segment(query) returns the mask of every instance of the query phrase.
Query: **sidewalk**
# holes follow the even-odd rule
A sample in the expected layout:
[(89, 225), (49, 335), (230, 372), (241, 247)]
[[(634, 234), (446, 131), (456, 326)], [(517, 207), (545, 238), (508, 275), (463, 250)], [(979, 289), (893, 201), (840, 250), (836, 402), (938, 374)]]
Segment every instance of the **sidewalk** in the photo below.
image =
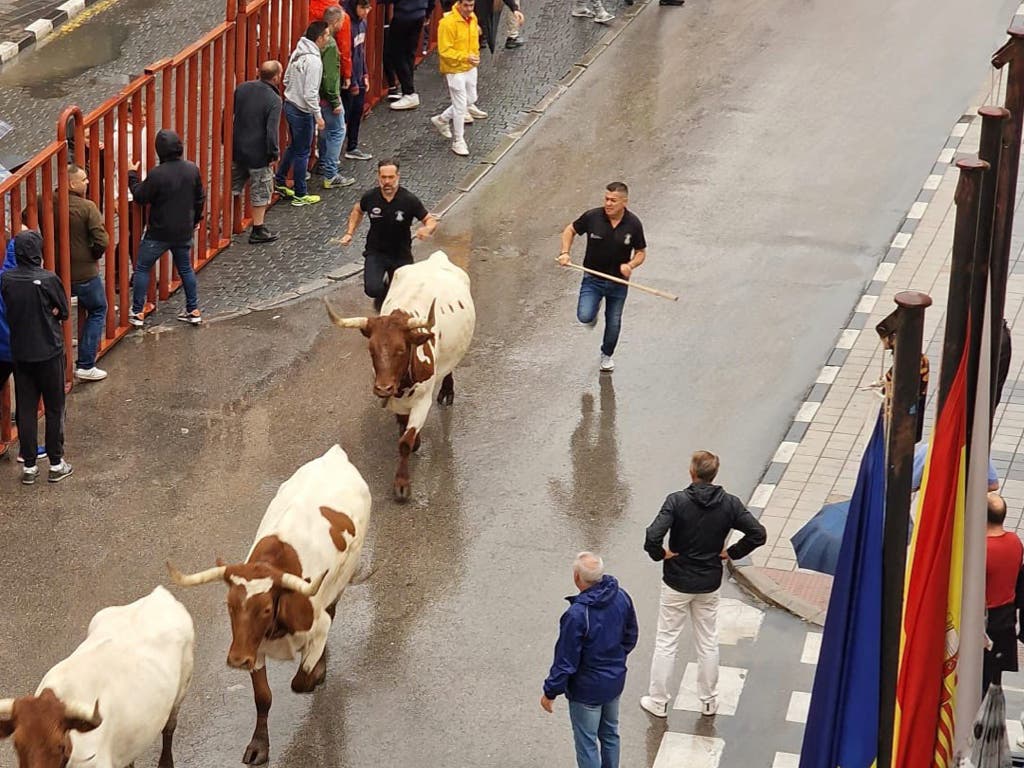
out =
[[(860, 461), (882, 398), (867, 386), (881, 378), (891, 364), (891, 356), (884, 352), (873, 327), (896, 307), (892, 298), (900, 291), (914, 289), (929, 293), (934, 303), (925, 313), (924, 350), (932, 364), (925, 432), (928, 436), (934, 419), (934, 397), (938, 387), (949, 271), (956, 209), (953, 201), (959, 175), (956, 159), (977, 153), (981, 123), (974, 106), (956, 123), (910, 211), (817, 378), (748, 504), (767, 529), (768, 543), (735, 569), (738, 580), (757, 594), (816, 624), (823, 624), (831, 587), (830, 576), (798, 569), (790, 538), (827, 503), (851, 498)], [(1024, 363), (1024, 266), (1021, 235), (1013, 236), (1005, 315), (1012, 329), (1014, 352), (1001, 403), (996, 412), (991, 454), (1008, 507), (1007, 526), (1024, 534), (1020, 516), (1024, 500), (1024, 379), (1021, 374)], [(1003, 103), (987, 89), (979, 98), (979, 104)], [(1017, 230), (1023, 215), (1019, 186), (1017, 198)]]

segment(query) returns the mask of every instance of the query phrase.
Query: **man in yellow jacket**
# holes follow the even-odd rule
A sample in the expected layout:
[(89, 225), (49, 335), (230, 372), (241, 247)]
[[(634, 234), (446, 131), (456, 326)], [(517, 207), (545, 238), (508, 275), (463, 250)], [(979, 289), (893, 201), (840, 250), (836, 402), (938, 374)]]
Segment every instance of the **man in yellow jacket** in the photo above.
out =
[(458, 0), (450, 11), (443, 16), (438, 26), (437, 36), (440, 71), (446, 78), (452, 104), (441, 114), (430, 118), (432, 123), (442, 136), (452, 140), (451, 149), (456, 155), (467, 156), (469, 152), (464, 136), (464, 124), (467, 114), (476, 119), (487, 118), (487, 113), (476, 106), (477, 96), (477, 68), (480, 62), (479, 27), (474, 11), (475, 0)]

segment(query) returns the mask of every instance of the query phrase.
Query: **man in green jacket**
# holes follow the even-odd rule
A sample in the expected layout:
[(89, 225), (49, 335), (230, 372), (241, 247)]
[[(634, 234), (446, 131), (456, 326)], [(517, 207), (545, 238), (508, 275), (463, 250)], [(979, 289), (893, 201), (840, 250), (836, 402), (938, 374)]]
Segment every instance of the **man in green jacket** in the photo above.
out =
[(330, 35), (328, 42), (321, 52), (323, 69), (319, 93), (322, 118), (325, 124), (319, 135), (318, 144), (319, 165), (323, 178), (323, 188), (328, 189), (350, 186), (356, 182), (354, 178), (342, 176), (339, 172), (339, 161), (345, 134), (345, 117), (341, 97), (341, 66), (340, 55), (334, 36), (344, 22), (344, 12), (339, 5), (332, 5), (325, 10), (323, 21), (328, 24)]

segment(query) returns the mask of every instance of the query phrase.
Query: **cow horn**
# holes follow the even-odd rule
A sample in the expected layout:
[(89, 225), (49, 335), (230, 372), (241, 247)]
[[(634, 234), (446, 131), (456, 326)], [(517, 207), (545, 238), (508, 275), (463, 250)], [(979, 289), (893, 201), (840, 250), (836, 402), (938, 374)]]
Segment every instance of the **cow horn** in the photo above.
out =
[(368, 321), (368, 317), (357, 317), (345, 318), (340, 316), (334, 309), (325, 297), (324, 301), (327, 311), (332, 321), (336, 326), (346, 328), (354, 328), (362, 330), (367, 327)]
[(5, 699), (0, 699), (0, 719), (9, 718), (13, 713), (14, 698), (7, 698)]
[(423, 320), (417, 317), (412, 317), (408, 319), (408, 326), (410, 330), (416, 330), (421, 329), (429, 331), (432, 330), (435, 324), (435, 313), (436, 297), (431, 304), (427, 319)]
[(182, 573), (172, 565), (170, 561), (167, 561), (166, 566), (171, 578), (174, 583), (180, 586), (194, 586), (203, 584), (218, 580), (223, 579), (226, 570), (226, 566), (219, 566), (192, 574), (186, 575)]
[(308, 582), (300, 577), (293, 574), (287, 573), (282, 574), (281, 579), (281, 586), (292, 591), (302, 594), (308, 597), (314, 596), (320, 588), (328, 572), (324, 571), (319, 577), (310, 582)]
[(99, 711), (98, 699), (91, 708), (78, 702), (65, 702), (64, 707), (66, 717), (85, 721), (95, 727), (99, 726), (102, 722), (102, 718)]

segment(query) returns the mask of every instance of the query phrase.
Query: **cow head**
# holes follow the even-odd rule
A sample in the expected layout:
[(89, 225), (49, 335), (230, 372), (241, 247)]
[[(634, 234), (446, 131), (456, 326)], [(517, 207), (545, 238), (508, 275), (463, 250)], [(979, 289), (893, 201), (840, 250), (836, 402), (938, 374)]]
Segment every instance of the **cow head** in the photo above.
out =
[(65, 768), (72, 754), (72, 743), (69, 735), (70, 731), (88, 732), (101, 725), (98, 702), (88, 707), (77, 703), (63, 702), (47, 687), (38, 696), (27, 696), (16, 699), (0, 700), (0, 738), (12, 737), (13, 745), (18, 757), (19, 768)]
[(329, 316), (335, 325), (346, 328), (358, 328), (367, 339), (375, 373), (373, 393), (381, 398), (400, 396), (415, 384), (429, 380), (434, 374), (434, 348), (428, 342), (434, 342), (435, 306), (436, 301), (431, 303), (427, 320), (414, 317), (400, 309), (393, 310), (390, 314), (377, 317), (342, 318), (325, 299)]

